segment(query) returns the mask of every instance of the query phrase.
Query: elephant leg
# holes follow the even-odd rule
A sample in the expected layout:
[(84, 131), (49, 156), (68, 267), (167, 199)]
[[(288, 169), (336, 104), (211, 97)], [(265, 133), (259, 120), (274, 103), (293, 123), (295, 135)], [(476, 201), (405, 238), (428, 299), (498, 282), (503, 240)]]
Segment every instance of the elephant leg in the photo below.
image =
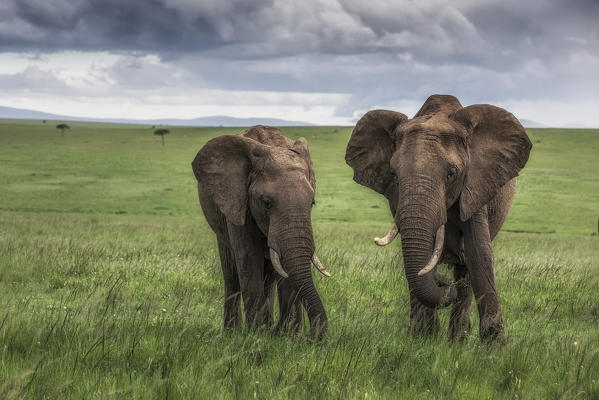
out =
[(472, 216), (466, 224), (464, 235), (466, 262), (469, 272), (480, 319), (480, 339), (501, 342), (506, 341), (494, 272), (494, 265), (487, 214), (487, 207), (484, 206)]
[(241, 308), (241, 294), (238, 276), (234, 257), (228, 243), (228, 238), (224, 238), (217, 236), (218, 247), (222, 271), (223, 272), (225, 292), (224, 295), (224, 328), (235, 328), (240, 327), (242, 323)]
[(268, 259), (264, 259), (264, 269), (265, 273), (264, 286), (264, 291), (266, 299), (266, 321), (268, 329), (274, 327), (274, 308), (275, 294), (277, 286), (277, 277), (275, 272), (270, 262)]
[(259, 240), (259, 233), (256, 228), (249, 224), (239, 226), (228, 223), (228, 230), (230, 238), (237, 269), (244, 307), (247, 327), (251, 329), (268, 325), (268, 312), (266, 302), (266, 295), (264, 289), (265, 280), (264, 271), (264, 259), (262, 246)]
[(456, 264), (454, 267), (454, 279), (456, 283), (457, 295), (456, 302), (453, 304), (450, 316), (449, 327), (449, 338), (453, 341), (462, 341), (465, 339), (471, 328), (470, 317), (472, 298), (472, 293), (469, 274), (466, 266), (461, 264)]
[(300, 333), (303, 329), (303, 312), (302, 305), (297, 292), (293, 286), (290, 279), (283, 278), (278, 281), (279, 315), (278, 330)]
[(418, 301), (418, 300), (414, 295), (410, 294), (411, 315), (410, 330), (410, 334), (417, 336), (426, 336), (437, 335), (440, 330), (440, 324), (437, 310), (427, 307)]

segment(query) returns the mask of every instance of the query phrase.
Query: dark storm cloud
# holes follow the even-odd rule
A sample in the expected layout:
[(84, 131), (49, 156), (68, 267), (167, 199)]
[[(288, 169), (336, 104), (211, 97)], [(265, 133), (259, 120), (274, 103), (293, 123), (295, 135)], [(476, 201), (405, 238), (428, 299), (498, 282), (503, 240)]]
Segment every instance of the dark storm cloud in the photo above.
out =
[(200, 49), (218, 44), (218, 36), (212, 29), (211, 25), (198, 16), (191, 24), (185, 23), (181, 14), (178, 10), (167, 7), (163, 2), (155, 0), (134, 1), (102, 0), (13, 0), (13, 6), (3, 20), (16, 20), (18, 23), (13, 31), (0, 30), (0, 42), (5, 50), (31, 50), (36, 51), (73, 50), (115, 50), (160, 51), (182, 51), (191, 45), (186, 35), (194, 36), (194, 44)]
[(554, 1), (450, 2), (400, 2), (349, 0), (324, 2), (313, 1), (205, 0), (9, 0), (0, 10), (0, 43), (3, 51), (110, 50), (156, 52), (167, 58), (176, 58), (191, 53), (212, 51), (216, 57), (231, 59), (256, 59), (311, 54), (351, 55), (386, 54), (405, 54), (417, 61), (431, 65), (459, 63), (499, 70), (512, 69), (524, 59), (537, 56), (547, 59), (564, 57), (575, 50), (597, 51), (599, 47), (599, 2), (594, 0)]
[[(347, 116), (375, 105), (387, 105), (398, 99), (423, 99), (431, 93), (455, 93), (468, 103), (506, 99), (597, 99), (598, 86), (596, 74), (599, 52), (599, 4), (597, 0), (552, 1), (542, 0), (462, 1), (310, 0), (301, 1), (287, 0), (9, 0), (0, 5), (0, 51), (33, 52), (108, 50), (132, 54), (159, 54), (162, 65), (146, 65), (136, 73), (131, 65), (118, 64), (109, 72), (119, 84), (144, 86), (144, 77), (154, 85), (173, 85), (167, 71), (176, 69), (187, 87), (245, 90), (347, 93), (352, 98), (337, 110), (338, 115)], [(154, 79), (150, 78), (157, 69), (162, 73)]]

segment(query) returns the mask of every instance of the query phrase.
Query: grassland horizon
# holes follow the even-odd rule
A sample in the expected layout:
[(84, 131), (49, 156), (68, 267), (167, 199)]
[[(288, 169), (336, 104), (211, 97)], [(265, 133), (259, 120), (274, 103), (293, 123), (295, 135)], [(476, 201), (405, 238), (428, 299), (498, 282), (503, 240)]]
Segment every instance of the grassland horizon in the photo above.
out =
[[(300, 337), (262, 332), (222, 331), (222, 279), (214, 236), (201, 214), (190, 162), (204, 143), (216, 135), (244, 132), (243, 128), (170, 127), (163, 147), (151, 126), (85, 123), (71, 123), (63, 137), (54, 125), (37, 121), (0, 120), (0, 398), (457, 398), (599, 398), (599, 240), (597, 236), (599, 208), (599, 130), (573, 129), (527, 129), (533, 148), (529, 162), (522, 173), (509, 217), (494, 244), (496, 273), (508, 339), (506, 346), (490, 347), (479, 342), (476, 306), (471, 317), (473, 331), (464, 344), (449, 344), (444, 333), (440, 338), (418, 339), (408, 335), (409, 306), (399, 241), (385, 248), (376, 248), (371, 239), (385, 233), (392, 221), (384, 198), (352, 181), (352, 170), (344, 162), (345, 146), (353, 127), (282, 127), (282, 133), (292, 138), (306, 137), (313, 156), (317, 182), (316, 204), (312, 216), (318, 254), (334, 277), (313, 276), (330, 318), (330, 328), (323, 340), (313, 344)], [(442, 328), (447, 329), (448, 310), (441, 310)]]

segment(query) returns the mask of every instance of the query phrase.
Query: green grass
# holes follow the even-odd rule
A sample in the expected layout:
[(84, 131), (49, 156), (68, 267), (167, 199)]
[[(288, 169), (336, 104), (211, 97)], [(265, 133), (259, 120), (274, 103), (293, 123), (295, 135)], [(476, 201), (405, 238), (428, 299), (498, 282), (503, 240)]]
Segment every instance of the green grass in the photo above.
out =
[[(418, 339), (408, 336), (409, 310), (399, 242), (382, 249), (373, 245), (372, 238), (385, 232), (391, 223), (388, 209), (382, 197), (354, 183), (343, 158), (351, 127), (284, 128), (286, 136), (308, 138), (317, 174), (317, 204), (312, 214), (318, 252), (333, 277), (314, 276), (330, 319), (330, 328), (322, 342), (311, 344), (305, 338), (261, 332), (223, 332), (222, 327), (222, 280), (214, 236), (202, 217), (190, 164), (198, 149), (212, 136), (244, 130), (220, 128), (171, 128), (164, 148), (149, 126), (73, 123), (63, 138), (52, 122), (0, 121), (0, 399), (27, 398), (445, 398), (468, 399), (521, 398), (599, 398), (599, 239), (596, 232), (599, 204), (599, 130), (528, 130), (535, 149), (522, 175), (510, 216), (494, 244), (497, 277), (508, 341), (504, 347), (489, 347), (479, 342), (475, 306), (472, 315), (474, 330), (465, 344), (453, 345), (442, 338)], [(441, 310), (442, 327), (447, 328), (448, 310)]]

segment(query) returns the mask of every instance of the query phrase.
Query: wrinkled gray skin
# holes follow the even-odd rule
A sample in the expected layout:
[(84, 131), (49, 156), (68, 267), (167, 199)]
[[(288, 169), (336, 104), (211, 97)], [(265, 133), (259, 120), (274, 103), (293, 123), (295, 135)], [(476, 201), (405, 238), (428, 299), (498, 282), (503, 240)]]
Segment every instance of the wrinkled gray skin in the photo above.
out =
[[(315, 183), (313, 166), (307, 143), (303, 138), (293, 141), (285, 137), (275, 128), (254, 126), (243, 135), (224, 135), (211, 140), (200, 150), (191, 165), (198, 182), (198, 192), (201, 206), (208, 223), (216, 234), (225, 286), (224, 328), (235, 327), (242, 325), (241, 304), (243, 298), (247, 327), (273, 326), (274, 289), (278, 287), (280, 315), (278, 327), (285, 330), (302, 331), (302, 303), (307, 311), (311, 326), (310, 335), (317, 338), (326, 331), (327, 321), (325, 310), (313, 282), (311, 272), (311, 259), (315, 249), (310, 214), (314, 203)], [(270, 249), (275, 250), (288, 277), (283, 279), (274, 271), (270, 258)]]
[[(391, 211), (401, 236), (405, 270), (411, 297), (411, 332), (421, 334), (438, 333), (439, 323), (436, 309), (452, 304), (449, 331), (450, 339), (462, 339), (470, 329), (470, 308), (473, 290), (480, 317), (480, 336), (485, 339), (503, 341), (505, 336), (495, 278), (491, 242), (504, 222), (511, 204), (516, 184), (516, 176), (526, 163), (532, 146), (522, 126), (514, 116), (505, 110), (489, 105), (474, 105), (463, 108), (455, 97), (446, 95), (432, 95), (412, 119), (398, 112), (379, 110), (369, 111), (356, 124), (346, 150), (346, 161), (354, 170), (354, 180), (384, 195), (388, 200)], [(437, 230), (444, 223), (446, 232), (441, 261), (454, 266), (455, 285), (440, 285), (433, 271), (422, 276), (417, 275), (431, 258)]]

